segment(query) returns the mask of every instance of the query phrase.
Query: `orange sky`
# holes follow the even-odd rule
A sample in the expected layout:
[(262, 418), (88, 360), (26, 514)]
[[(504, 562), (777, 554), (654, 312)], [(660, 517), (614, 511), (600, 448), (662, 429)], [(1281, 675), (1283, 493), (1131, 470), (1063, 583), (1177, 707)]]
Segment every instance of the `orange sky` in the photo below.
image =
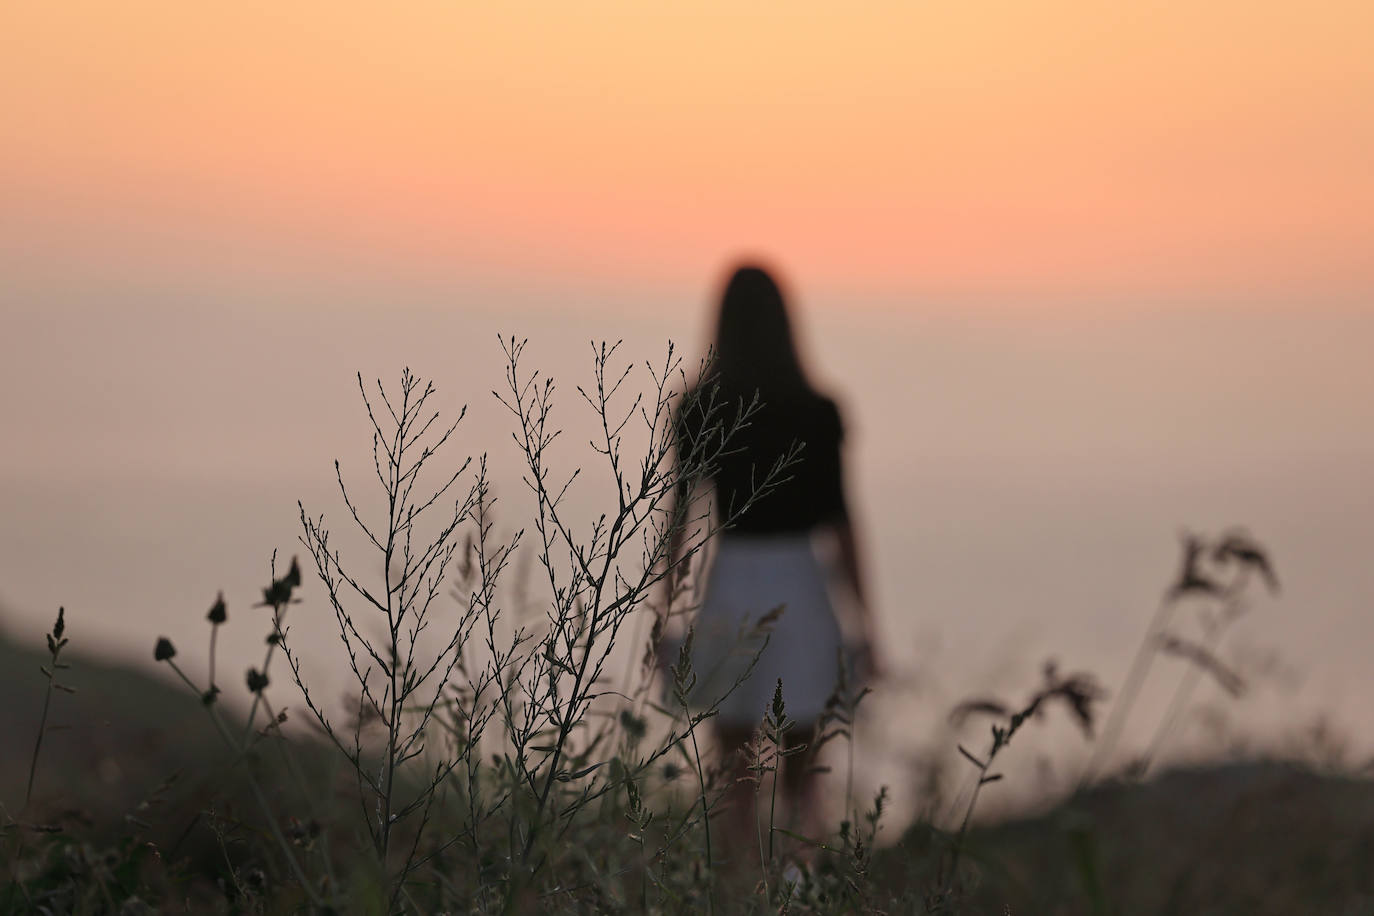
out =
[(1374, 3), (1351, 2), (1106, 2), (1082, 0), (920, 2), (466, 3), (449, 0), (401, 3), (10, 0), (0, 13), (0, 241), (30, 261), (130, 260), (148, 269), (193, 270), (237, 261), (373, 261), (442, 277), (476, 271), (698, 283), (739, 249), (767, 252), (805, 278), (912, 293), (1212, 297), (1363, 302), (1374, 289)]

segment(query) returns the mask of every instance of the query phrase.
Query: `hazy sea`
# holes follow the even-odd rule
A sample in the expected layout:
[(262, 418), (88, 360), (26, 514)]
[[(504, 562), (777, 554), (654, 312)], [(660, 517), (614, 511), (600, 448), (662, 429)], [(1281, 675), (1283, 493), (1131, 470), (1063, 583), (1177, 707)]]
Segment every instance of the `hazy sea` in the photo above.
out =
[[(1350, 740), (1354, 760), (1374, 743), (1366, 699), (1374, 694), (1374, 486), (1374, 365), (1368, 358), (1374, 314), (1245, 308), (960, 309), (826, 304), (801, 311), (802, 345), (819, 381), (840, 399), (849, 425), (849, 475), (893, 681), (876, 697), (860, 736), (870, 750), (863, 778), (893, 782), (901, 793), (919, 747), (953, 742), (942, 722), (952, 703), (971, 692), (1018, 698), (1034, 686), (1044, 659), (1117, 685), (1159, 596), (1176, 571), (1181, 529), (1211, 532), (1240, 523), (1270, 548), (1284, 589), (1275, 599), (1259, 596), (1222, 651), (1251, 683), (1238, 701), (1204, 684), (1174, 753), (1216, 753), (1240, 740), (1296, 747), (1322, 717)], [(555, 376), (567, 435), (553, 457), (566, 468), (594, 460), (582, 434), (587, 412), (573, 386), (591, 380), (591, 339), (622, 339), (625, 356), (661, 361), (667, 339), (679, 340), (690, 362), (699, 357), (710, 321), (702, 310), (683, 301), (612, 308), (538, 301), (377, 305), (359, 294), (334, 307), (229, 295), (210, 300), (165, 289), (106, 308), (85, 297), (39, 301), (15, 293), (5, 299), (0, 358), (0, 623), (10, 638), (38, 643), (60, 604), (74, 645), (151, 668), (154, 638), (172, 636), (195, 671), (204, 651), (204, 612), (222, 588), (231, 609), (220, 662), (231, 670), (257, 663), (267, 621), (257, 601), (273, 548), (299, 553), (297, 499), (343, 526), (332, 461), (364, 486), (372, 467), (354, 373), (394, 380), (404, 365), (435, 381), (442, 410), (470, 405), (452, 454), (488, 453), (506, 531), (528, 512), (509, 420), (489, 392), (503, 382), (498, 332), (530, 338), (526, 363)], [(331, 613), (308, 578), (304, 602), (290, 612), (314, 676), (342, 691)], [(1070, 725), (1049, 723), (1015, 752), (1038, 761), (1036, 781), (1064, 786), (1087, 747)], [(1182, 668), (1162, 661), (1128, 734), (1127, 750), (1148, 737)]]

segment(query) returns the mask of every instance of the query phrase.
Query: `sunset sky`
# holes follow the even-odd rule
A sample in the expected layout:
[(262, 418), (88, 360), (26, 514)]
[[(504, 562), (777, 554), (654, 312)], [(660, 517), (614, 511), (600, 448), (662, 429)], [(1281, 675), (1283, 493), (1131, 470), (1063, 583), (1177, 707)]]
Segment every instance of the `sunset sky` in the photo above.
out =
[[(455, 455), (492, 454), (493, 485), (513, 526), (526, 507), (508, 413), (490, 395), (505, 370), (497, 333), (531, 338), (529, 365), (559, 380), (560, 467), (588, 460), (574, 384), (590, 384), (589, 339), (623, 339), (625, 360), (657, 359), (671, 339), (691, 366), (704, 353), (718, 287), (731, 261), (750, 252), (770, 259), (786, 279), (807, 366), (845, 408), (848, 473), (872, 558), (874, 607), (892, 646), (950, 691), (1022, 690), (1048, 655), (1107, 674), (1123, 671), (1156, 595), (1177, 567), (1177, 532), (1246, 524), (1280, 558), (1284, 611), (1245, 622), (1314, 676), (1292, 702), (1351, 723), (1374, 754), (1367, 706), (1374, 598), (1370, 339), (1374, 338), (1374, 3), (1369, 0), (865, 0), (566, 2), (430, 0), (0, 0), (0, 433), (15, 445), (0, 451), (0, 632), (35, 641), (63, 605), (79, 639), (148, 666), (154, 634), (190, 645), (218, 588), (245, 623), (273, 547), (296, 551), (300, 507), (341, 516), (333, 469), (367, 477), (370, 433), (357, 397), (357, 375), (394, 381), (404, 365), (437, 382), (445, 413), (470, 405)], [(325, 655), (337, 646), (332, 612), (315, 591), (292, 616)], [(262, 630), (244, 623), (220, 645), (230, 658), (258, 658)], [(1251, 718), (1308, 722), (1259, 690)], [(893, 699), (893, 733), (912, 734), (909, 705)], [(578, 512), (595, 519), (595, 491), (580, 491)]]
[(0, 240), (12, 278), (80, 269), (200, 276), (245, 270), (328, 275), (339, 263), (442, 283), (459, 278), (623, 282), (649, 289), (700, 282), (740, 250), (768, 254), (811, 282), (918, 297), (998, 296), (1039, 303), (1085, 299), (1365, 304), (1374, 285), (1374, 5), (1367, 2), (1089, 2), (1078, 0), (922, 2), (464, 3), (236, 2), (17, 0), (0, 9)]

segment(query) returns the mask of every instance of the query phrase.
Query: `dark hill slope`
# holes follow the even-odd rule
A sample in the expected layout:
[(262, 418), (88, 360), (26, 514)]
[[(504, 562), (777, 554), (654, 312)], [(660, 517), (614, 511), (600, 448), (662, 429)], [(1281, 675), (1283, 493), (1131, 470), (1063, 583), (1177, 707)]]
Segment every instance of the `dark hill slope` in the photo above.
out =
[[(979, 829), (970, 838), (970, 890), (959, 912), (1045, 916), (1057, 914), (1179, 914), (1183, 916), (1334, 914), (1374, 914), (1374, 783), (1281, 763), (1257, 762), (1172, 771), (1146, 784), (1114, 784), (1097, 787), (1047, 813)], [(897, 847), (881, 851), (877, 865), (885, 882), (913, 881), (907, 864), (929, 856), (929, 833), (913, 827)], [(912, 886), (915, 901), (923, 889)]]

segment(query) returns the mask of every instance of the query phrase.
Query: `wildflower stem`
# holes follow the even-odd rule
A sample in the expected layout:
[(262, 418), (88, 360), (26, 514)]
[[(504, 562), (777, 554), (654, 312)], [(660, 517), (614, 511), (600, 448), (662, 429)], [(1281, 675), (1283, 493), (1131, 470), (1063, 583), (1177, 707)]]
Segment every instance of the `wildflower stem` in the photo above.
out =
[[(239, 744), (246, 747), (252, 734), (255, 718), (262, 701), (262, 693), (255, 692), (251, 703), (249, 712)], [(264, 655), (263, 665), (260, 670), (264, 675), (268, 673), (270, 663), (276, 651), (280, 639), (274, 639), (270, 641)], [(282, 610), (282, 606), (273, 606), (273, 613), (274, 626), (273, 635), (279, 638), (281, 633), (280, 629)]]
[[(24, 807), (26, 808), (30, 802), (41, 748), (46, 729), (46, 725), (52, 696), (54, 689), (53, 682), (55, 671), (48, 670), (48, 681), (38, 730), (35, 742), (28, 776)], [(54, 663), (56, 658), (55, 653), (53, 657)]]
[[(315, 890), (293, 853), (290, 843), (282, 833), (269, 803), (250, 767), (245, 767), (245, 773), (252, 793), (267, 822), (270, 831), (280, 847), (292, 872), (313, 906), (323, 907), (324, 903)], [(211, 720), (222, 739), (232, 750), (241, 751), (242, 747), (235, 743), (233, 735), (215, 707), (209, 706), (207, 710)], [(165, 659), (167, 663), (196, 696), (201, 696), (201, 691), (172, 659)]]
[(1155, 655), (1156, 638), (1168, 624), (1175, 604), (1167, 594), (1158, 606), (1142, 640), (1137, 649), (1124, 683), (1098, 738), (1077, 786), (1079, 792), (1099, 775), (1099, 771), (1117, 741)]
[(768, 862), (772, 863), (774, 855), (774, 845), (776, 802), (779, 772), (782, 765), (781, 752), (782, 735), (778, 732), (773, 735), (774, 751), (774, 765), (771, 778), (769, 826), (768, 839)]
[(49, 664), (42, 668), (47, 677), (47, 684), (39, 726), (35, 741), (27, 782), (24, 807), (27, 808), (30, 802), (41, 748), (46, 731), (46, 726), (52, 695), (57, 685), (55, 679), (60, 666), (59, 661), (60, 652), (68, 640), (62, 636), (65, 630), (64, 608), (60, 608), (52, 631), (47, 637), (47, 644), (49, 652)]
[(700, 793), (705, 839), (706, 869), (708, 888), (708, 913), (714, 913), (714, 886), (713, 873), (714, 865), (709, 807), (705, 777), (695, 731), (695, 723), (689, 709), (687, 710), (688, 722), (688, 732), (692, 745), (694, 759), (697, 771)]

